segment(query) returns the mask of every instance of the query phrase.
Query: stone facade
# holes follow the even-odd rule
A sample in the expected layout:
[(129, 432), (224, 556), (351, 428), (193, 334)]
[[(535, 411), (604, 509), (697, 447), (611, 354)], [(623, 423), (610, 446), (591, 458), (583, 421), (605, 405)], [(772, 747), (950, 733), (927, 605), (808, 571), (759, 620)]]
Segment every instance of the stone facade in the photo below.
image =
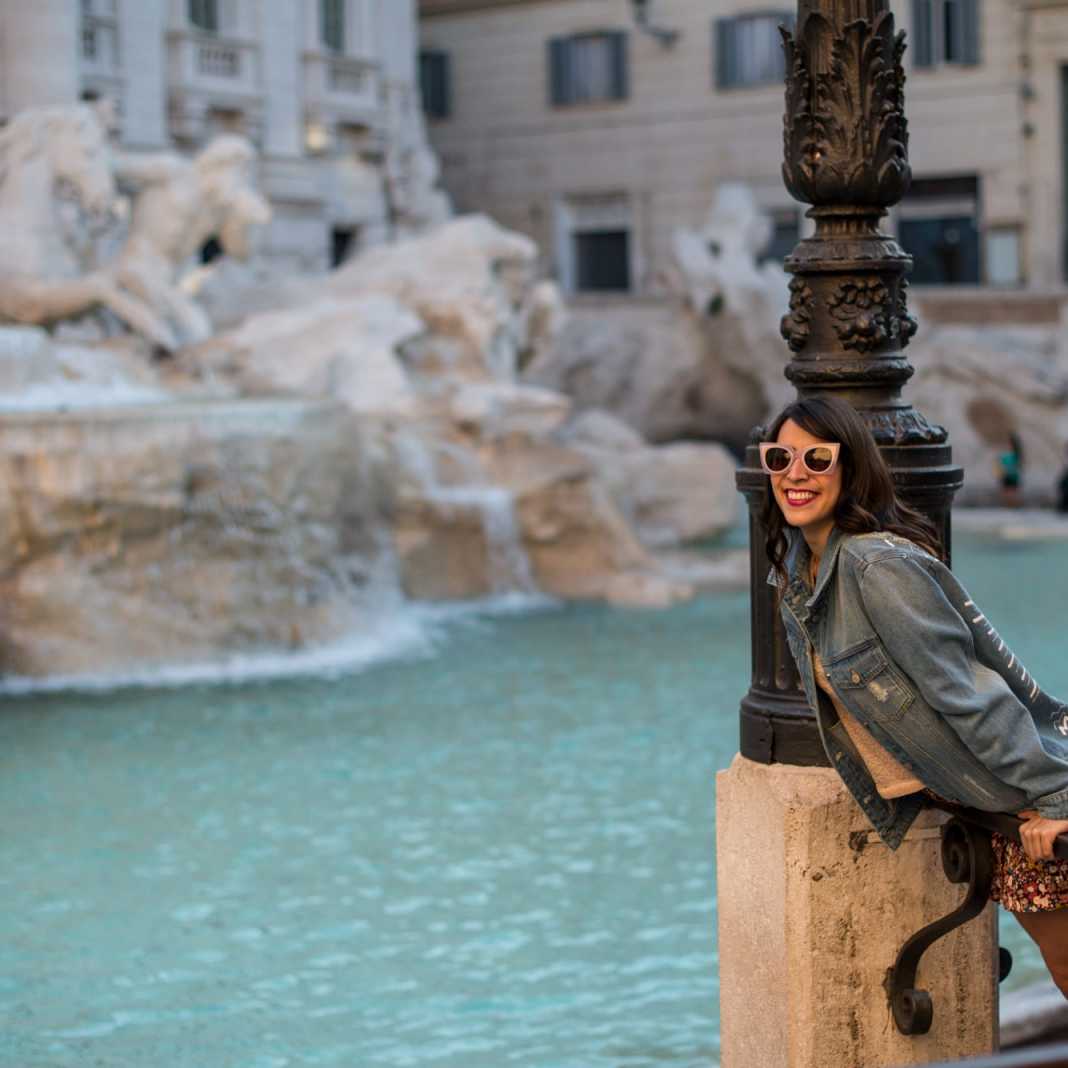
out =
[(421, 156), (425, 141), (416, 85), (415, 0), (95, 0), (36, 0), (29, 4), (4, 4), (0, 10), (0, 117), (9, 119), (25, 108), (99, 98), (114, 100), (116, 136), (122, 150), (133, 153), (175, 148), (191, 154), (220, 132), (248, 135), (262, 155), (260, 184), (272, 203), (273, 219), (263, 248), (278, 271), (324, 270), (347, 252), (379, 242), (405, 226), (393, 207), (404, 198), (407, 161)]
[[(421, 47), (448, 63), (448, 114), (431, 120), (431, 139), (442, 161), (445, 184), (461, 210), (480, 209), (539, 241), (551, 271), (571, 293), (585, 291), (583, 275), (583, 235), (618, 235), (602, 242), (607, 259), (625, 247), (627, 277), (594, 279), (631, 294), (659, 293), (674, 228), (694, 226), (703, 216), (719, 182), (745, 181), (777, 222), (779, 254), (795, 239), (800, 212), (781, 184), (783, 81), (773, 74), (778, 52), (774, 23), (797, 8), (791, 0), (647, 0), (644, 30), (628, 0), (421, 0)], [(898, 25), (909, 31), (907, 96), (915, 190), (895, 211), (890, 224), (917, 259), (917, 284), (978, 283), (1043, 290), (1062, 287), (1068, 195), (1061, 134), (1068, 90), (1068, 2), (1054, 0), (892, 0)], [(605, 78), (597, 102), (568, 102), (568, 92), (554, 91), (550, 40), (621, 36), (623, 73), (615, 86)], [(597, 72), (586, 70), (575, 97), (598, 97)], [(748, 18), (748, 37), (732, 36), (718, 24)], [(917, 10), (933, 12), (927, 28), (914, 24)]]

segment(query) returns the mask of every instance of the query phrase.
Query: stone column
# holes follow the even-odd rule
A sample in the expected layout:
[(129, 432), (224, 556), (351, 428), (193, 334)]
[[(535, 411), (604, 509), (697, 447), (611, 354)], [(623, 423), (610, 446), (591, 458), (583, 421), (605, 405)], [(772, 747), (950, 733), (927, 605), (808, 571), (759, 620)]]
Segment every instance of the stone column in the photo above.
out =
[(27, 108), (71, 104), (79, 99), (79, 46), (80, 12), (78, 0), (32, 0), (32, 2), (4, 4), (3, 16), (3, 70), (6, 112), (9, 117)]
[(120, 62), (123, 76), (122, 141), (126, 148), (158, 150), (168, 145), (166, 83), (167, 62), (166, 41), (167, 16), (165, 0), (141, 0), (137, 3), (122, 3), (118, 5)]
[[(741, 706), (740, 753), (717, 781), (717, 852), (723, 1068), (876, 1068), (945, 1060), (991, 1050), (996, 1042), (997, 1000), (993, 909), (935, 944), (923, 957), (916, 985), (933, 997), (934, 1017), (929, 1033), (905, 1037), (895, 1026), (883, 982), (906, 938), (955, 909), (964, 894), (942, 871), (938, 813), (925, 812), (895, 853), (883, 846), (828, 763), (775, 610), (760, 516), (768, 482), (758, 463), (758, 427), (737, 480), (750, 509), (753, 680)], [(782, 333), (793, 355), (784, 372), (802, 396), (833, 393), (854, 404), (873, 432), (903, 497), (935, 521), (949, 546), (949, 508), (961, 478), (942, 428), (929, 424), (901, 394), (913, 371), (903, 352), (917, 327), (908, 312), (905, 277), (912, 259), (879, 227), (887, 209), (903, 197), (911, 180), (904, 101), (903, 35), (896, 34), (888, 0), (799, 0), (796, 34), (784, 33), (787, 74), (783, 177), (789, 192), (810, 209), (816, 229), (785, 262), (794, 279)]]
[(263, 84), (265, 95), (265, 126), (263, 140), (264, 154), (268, 157), (294, 159), (303, 156), (303, 96), (301, 56), (305, 49), (305, 27), (300, 5), (288, 0), (264, 0), (261, 28)]

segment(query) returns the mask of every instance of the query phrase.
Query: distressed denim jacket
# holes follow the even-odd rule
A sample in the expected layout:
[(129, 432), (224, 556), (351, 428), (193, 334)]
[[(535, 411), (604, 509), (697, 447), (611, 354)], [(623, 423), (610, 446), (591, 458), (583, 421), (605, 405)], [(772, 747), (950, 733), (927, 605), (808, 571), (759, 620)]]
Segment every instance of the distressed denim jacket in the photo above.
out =
[[(811, 552), (799, 532), (791, 531), (786, 564), (789, 579), (782, 593), (781, 610), (789, 643), (829, 759), (883, 840), (895, 850), (925, 802), (920, 794), (884, 800), (828, 699), (815, 685), (811, 653), (815, 649), (842, 704), (888, 751), (938, 795), (981, 810), (1015, 812), (1032, 807), (1048, 818), (1068, 819), (1068, 749), (1054, 736), (1040, 736), (1040, 726), (1068, 738), (1068, 706), (1043, 692), (946, 566), (907, 539), (885, 533), (847, 535), (835, 528), (822, 557), (814, 590), (807, 580)], [(768, 583), (779, 585), (772, 570)]]

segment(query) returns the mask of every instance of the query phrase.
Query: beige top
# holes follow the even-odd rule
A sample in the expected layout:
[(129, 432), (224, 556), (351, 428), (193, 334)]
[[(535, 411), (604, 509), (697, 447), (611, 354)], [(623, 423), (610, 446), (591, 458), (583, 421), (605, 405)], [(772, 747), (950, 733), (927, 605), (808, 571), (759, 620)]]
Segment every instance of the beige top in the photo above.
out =
[(813, 651), (812, 655), (814, 675), (817, 685), (831, 700), (843, 725), (864, 761), (880, 796), (886, 799), (897, 798), (921, 791), (925, 788), (923, 783), (897, 761), (843, 705), (830, 684), (818, 655)]

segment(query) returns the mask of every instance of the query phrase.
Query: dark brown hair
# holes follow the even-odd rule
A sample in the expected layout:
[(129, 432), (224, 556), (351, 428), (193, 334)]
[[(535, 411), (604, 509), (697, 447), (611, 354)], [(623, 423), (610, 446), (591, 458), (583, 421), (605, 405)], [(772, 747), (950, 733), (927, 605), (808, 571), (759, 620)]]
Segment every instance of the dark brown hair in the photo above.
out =
[[(840, 442), (839, 464), (842, 472), (841, 493), (835, 507), (834, 524), (845, 533), (852, 534), (887, 531), (910, 540), (944, 561), (940, 535), (932, 522), (898, 498), (891, 474), (869, 429), (852, 405), (833, 396), (800, 398), (785, 407), (766, 429), (764, 441), (775, 442), (785, 421), (790, 420), (821, 441)], [(773, 495), (769, 478), (761, 517), (766, 533), (767, 556), (780, 580), (780, 589), (786, 580), (785, 557), (787, 550), (786, 521)]]

